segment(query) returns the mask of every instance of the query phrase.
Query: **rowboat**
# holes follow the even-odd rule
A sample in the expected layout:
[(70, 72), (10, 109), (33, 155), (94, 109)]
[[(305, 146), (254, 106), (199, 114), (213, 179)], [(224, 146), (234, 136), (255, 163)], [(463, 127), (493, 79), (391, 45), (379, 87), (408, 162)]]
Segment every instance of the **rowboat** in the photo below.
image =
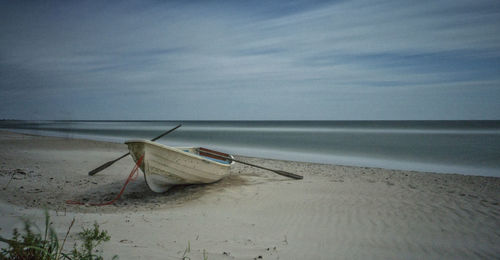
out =
[(230, 167), (234, 164), (233, 157), (234, 156), (200, 147), (172, 147), (146, 140), (132, 140), (125, 142), (133, 159), (136, 163), (144, 155), (140, 168), (144, 174), (145, 180), (150, 190), (154, 192), (161, 193), (165, 192), (174, 185), (212, 183), (217, 181), (230, 174)]

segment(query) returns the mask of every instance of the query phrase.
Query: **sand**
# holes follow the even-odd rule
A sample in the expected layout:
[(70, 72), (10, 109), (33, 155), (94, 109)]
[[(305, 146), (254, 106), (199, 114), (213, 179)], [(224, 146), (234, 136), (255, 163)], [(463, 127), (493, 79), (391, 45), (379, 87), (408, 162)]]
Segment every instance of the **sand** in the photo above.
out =
[(181, 259), (189, 243), (191, 251), (185, 254), (192, 259), (203, 259), (203, 251), (209, 259), (425, 259), (498, 258), (500, 254), (500, 178), (417, 172), (272, 160), (237, 156), (242, 160), (303, 175), (305, 179), (298, 181), (247, 166), (236, 164), (228, 177), (214, 184), (177, 187), (162, 195), (149, 191), (142, 177), (131, 183), (120, 200), (113, 205), (101, 207), (65, 204), (66, 200), (97, 202), (110, 200), (117, 194), (133, 166), (133, 160), (128, 157), (93, 177), (87, 175), (88, 170), (128, 152), (124, 144), (26, 135), (0, 131), (0, 236), (10, 237), (13, 227), (22, 227), (20, 217), (28, 217), (43, 224), (43, 208), (48, 208), (57, 232), (63, 237), (73, 217), (77, 221), (71, 232), (71, 242), (83, 226), (89, 226), (96, 221), (111, 234), (111, 240), (103, 246), (105, 259), (117, 254), (122, 259)]

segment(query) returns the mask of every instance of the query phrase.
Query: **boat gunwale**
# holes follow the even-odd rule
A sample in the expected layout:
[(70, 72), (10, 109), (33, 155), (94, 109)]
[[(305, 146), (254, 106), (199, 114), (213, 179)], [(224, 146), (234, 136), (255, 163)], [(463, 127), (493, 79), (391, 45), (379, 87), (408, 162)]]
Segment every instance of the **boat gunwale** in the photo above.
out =
[[(156, 146), (162, 148), (188, 156), (194, 159), (201, 160), (206, 162), (215, 164), (219, 166), (229, 167), (235, 163), (233, 160), (228, 164), (221, 163), (213, 160), (211, 160), (203, 156), (194, 154), (189, 152), (186, 152), (178, 148), (161, 144), (159, 143), (148, 140), (136, 139), (132, 139), (134, 140), (129, 140), (125, 141), (125, 144), (132, 143), (144, 143)], [(182, 147), (187, 149), (192, 148), (201, 148), (199, 147)], [(233, 155), (228, 154), (230, 158), (234, 159)]]

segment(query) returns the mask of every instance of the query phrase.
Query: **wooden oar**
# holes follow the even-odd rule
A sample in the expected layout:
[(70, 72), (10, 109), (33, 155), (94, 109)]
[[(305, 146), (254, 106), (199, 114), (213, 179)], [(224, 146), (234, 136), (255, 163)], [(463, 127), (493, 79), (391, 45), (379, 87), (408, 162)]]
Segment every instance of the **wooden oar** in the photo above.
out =
[[(131, 153), (127, 153), (122, 156), (114, 160), (109, 161), (98, 167), (88, 173), (91, 177), (92, 176), (101, 171), (107, 168), (116, 162), (130, 154)], [(151, 140), (151, 141), (155, 141), (168, 134), (172, 132), (178, 128), (181, 127), (182, 124), (180, 124), (175, 127), (160, 135), (152, 139)]]
[(217, 158), (215, 159), (220, 158), (225, 160), (234, 161), (243, 164), (262, 169), (270, 171), (280, 175), (295, 179), (303, 179), (303, 176), (288, 172), (280, 170), (276, 170), (257, 165), (242, 161), (222, 155), (222, 153), (217, 152), (216, 154), (212, 151), (205, 148), (200, 148), (200, 155), (205, 154), (211, 155), (212, 157)]

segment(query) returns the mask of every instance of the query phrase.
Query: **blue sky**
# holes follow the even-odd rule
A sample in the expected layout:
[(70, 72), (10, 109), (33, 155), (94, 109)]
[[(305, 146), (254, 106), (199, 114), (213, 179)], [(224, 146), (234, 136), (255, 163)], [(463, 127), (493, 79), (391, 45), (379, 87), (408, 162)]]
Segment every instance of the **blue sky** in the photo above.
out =
[(369, 120), (500, 119), (500, 2), (479, 0), (425, 1), (379, 1), (373, 0), (343, 1), (1, 1), (0, 44), (0, 118), (37, 119), (71, 119), (256, 120)]

